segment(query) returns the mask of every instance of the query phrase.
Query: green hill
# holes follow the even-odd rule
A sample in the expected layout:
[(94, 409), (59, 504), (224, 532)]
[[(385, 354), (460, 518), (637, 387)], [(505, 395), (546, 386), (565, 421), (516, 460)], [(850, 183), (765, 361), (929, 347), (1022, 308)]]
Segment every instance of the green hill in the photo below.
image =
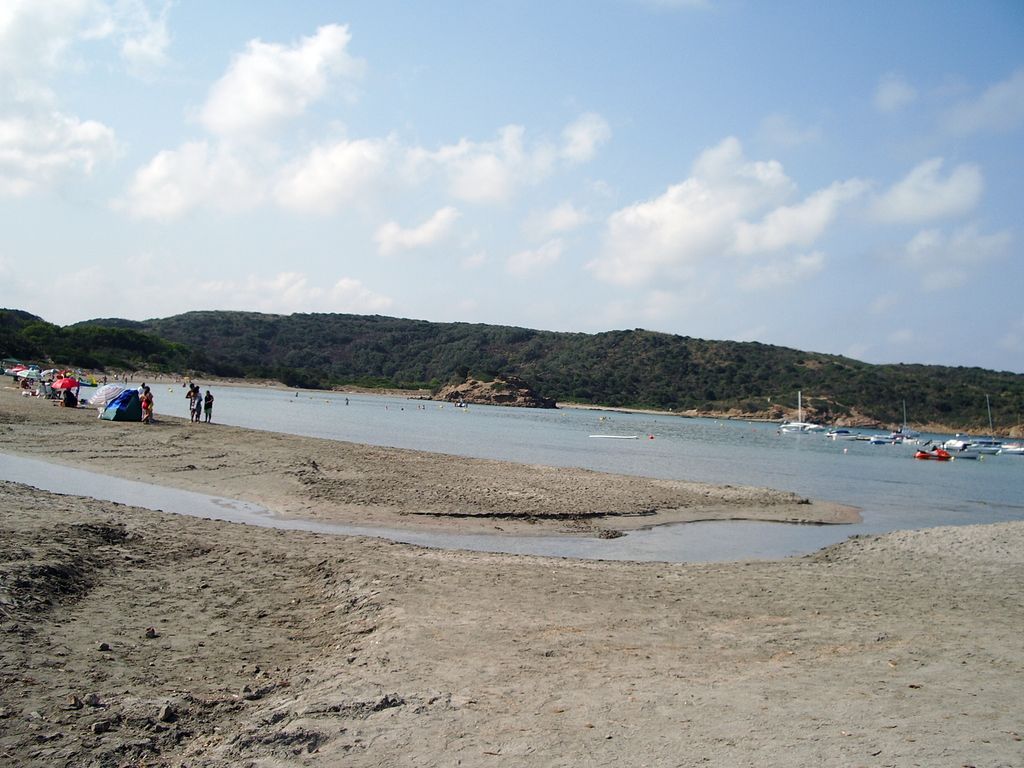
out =
[(761, 418), (782, 418), (782, 408), (795, 409), (797, 390), (802, 391), (805, 409), (817, 420), (857, 419), (889, 424), (901, 422), (904, 400), (913, 424), (943, 424), (955, 429), (987, 429), (986, 395), (990, 396), (993, 420), (1002, 431), (1019, 424), (1024, 404), (1024, 375), (973, 368), (897, 364), (873, 365), (848, 358), (762, 344), (704, 340), (637, 329), (592, 334), (547, 332), (523, 328), (462, 323), (436, 323), (387, 317), (339, 314), (296, 314), (287, 316), (225, 311), (194, 312), (141, 322), (104, 318), (61, 328), (12, 310), (0, 310), (0, 343), (5, 355), (46, 358), (83, 366), (88, 358), (99, 365), (172, 371), (194, 370), (207, 375), (277, 379), (291, 386), (326, 387), (345, 385), (405, 388), (435, 388), (470, 375), (484, 380), (505, 375), (518, 375), (544, 396), (571, 403), (679, 411), (724, 412)]
[(162, 371), (185, 370), (197, 362), (186, 345), (170, 342), (143, 330), (141, 325), (124, 321), (94, 322), (62, 327), (49, 323), (34, 315), (18, 310), (0, 309), (0, 350), (4, 358), (15, 358), (23, 360), (46, 361), (57, 365), (95, 369), (115, 368), (128, 369), (149, 368)]

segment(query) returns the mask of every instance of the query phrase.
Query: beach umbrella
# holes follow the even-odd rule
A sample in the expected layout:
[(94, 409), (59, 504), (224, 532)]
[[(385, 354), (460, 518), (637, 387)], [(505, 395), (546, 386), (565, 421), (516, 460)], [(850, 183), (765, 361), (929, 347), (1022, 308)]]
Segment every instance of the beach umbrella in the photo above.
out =
[(18, 364), (7, 370), (11, 373), (18, 373), (22, 371), (27, 370), (27, 366), (22, 364)]
[(96, 406), (101, 409), (105, 408), (108, 404), (124, 391), (124, 387), (117, 384), (106, 384), (99, 388), (88, 401), (92, 405)]
[(59, 374), (61, 371), (51, 368), (41, 372), (41, 376), (45, 377)]
[(62, 378), (57, 380), (50, 386), (55, 390), (74, 389), (80, 387), (80, 382), (73, 378)]
[(40, 372), (37, 370), (28, 369), (24, 369), (17, 372), (17, 376), (22, 378), (31, 379), (36, 379), (40, 378)]

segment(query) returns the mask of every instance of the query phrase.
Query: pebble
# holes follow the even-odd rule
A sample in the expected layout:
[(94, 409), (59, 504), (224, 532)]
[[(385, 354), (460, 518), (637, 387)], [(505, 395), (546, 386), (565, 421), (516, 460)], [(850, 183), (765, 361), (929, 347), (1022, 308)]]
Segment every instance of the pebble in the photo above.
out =
[(83, 701), (76, 695), (73, 694), (68, 697), (68, 707), (72, 709), (81, 709), (84, 705)]
[(111, 725), (110, 721), (106, 720), (102, 720), (93, 723), (91, 727), (92, 733), (97, 734), (101, 734), (106, 732), (110, 730)]
[(173, 722), (176, 718), (176, 713), (174, 709), (171, 705), (167, 704), (160, 708), (158, 715), (158, 719), (162, 722)]
[(102, 706), (101, 700), (98, 694), (94, 693), (88, 693), (84, 698), (84, 703), (92, 707), (98, 707)]
[(147, 639), (153, 639), (159, 636), (158, 633), (154, 627), (150, 626), (151, 627), (147, 627), (144, 634)]
[(111, 649), (110, 648), (109, 644), (105, 642), (101, 642), (98, 646), (98, 650), (102, 652), (108, 651)]

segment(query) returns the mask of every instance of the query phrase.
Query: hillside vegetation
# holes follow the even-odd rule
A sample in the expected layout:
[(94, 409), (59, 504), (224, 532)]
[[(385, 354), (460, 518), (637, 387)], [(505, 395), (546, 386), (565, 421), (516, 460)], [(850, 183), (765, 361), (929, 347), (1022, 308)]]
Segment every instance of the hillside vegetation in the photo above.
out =
[(987, 430), (986, 394), (990, 399), (995, 427), (1004, 431), (1019, 424), (1024, 406), (1024, 375), (973, 368), (897, 364), (873, 365), (848, 358), (750, 342), (709, 341), (637, 329), (592, 334), (547, 332), (523, 328), (461, 323), (440, 323), (375, 316), (335, 314), (274, 315), (223, 311), (195, 312), (141, 322), (101, 318), (61, 329), (25, 313), (0, 310), (0, 343), (5, 355), (52, 360), (68, 364), (198, 372), (207, 375), (276, 379), (291, 386), (322, 387), (349, 385), (397, 388), (432, 388), (471, 376), (485, 380), (508, 375), (521, 377), (542, 395), (562, 402), (677, 411), (725, 412), (759, 418), (782, 418), (783, 411), (795, 408), (798, 389), (809, 414), (820, 421), (852, 420), (900, 423), (905, 400), (911, 423)]

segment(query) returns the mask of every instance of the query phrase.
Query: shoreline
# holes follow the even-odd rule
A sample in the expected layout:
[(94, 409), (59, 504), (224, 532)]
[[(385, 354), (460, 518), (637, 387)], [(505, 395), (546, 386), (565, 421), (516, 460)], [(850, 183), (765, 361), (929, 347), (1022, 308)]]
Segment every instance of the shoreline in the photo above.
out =
[[(380, 389), (346, 385), (330, 389), (310, 389), (288, 386), (276, 380), (254, 380), (211, 376), (195, 378), (179, 375), (154, 374), (150, 372), (136, 372), (132, 377), (137, 383), (143, 381), (180, 385), (184, 381), (205, 381), (212, 385), (263, 388), (314, 394), (324, 392), (387, 396), (415, 400), (425, 400), (437, 402), (430, 395), (430, 390)], [(585, 404), (568, 402), (556, 402), (556, 408), (587, 410), (602, 412), (651, 415), (771, 424), (781, 424), (783, 420), (776, 418), (763, 418), (741, 414), (734, 410), (701, 412), (697, 410), (678, 411)], [(906, 425), (922, 433), (945, 435), (964, 434), (978, 436), (995, 436), (1011, 440), (1020, 439), (1024, 434), (1020, 425), (998, 430), (992, 435), (981, 427), (974, 431), (967, 431), (945, 424), (928, 422)], [(825, 426), (888, 432), (899, 428), (901, 424), (895, 423), (885, 426), (874, 422), (840, 421)], [(787, 411), (787, 418), (794, 418), (796, 413)]]
[(83, 464), (94, 472), (256, 503), (284, 518), (398, 529), (423, 529), (454, 533), (540, 534), (614, 536), (633, 529), (690, 521), (736, 519), (807, 524), (847, 524), (861, 521), (857, 509), (833, 503), (807, 500), (792, 493), (766, 489), (663, 480), (446, 455), (266, 432), (219, 424), (194, 425), (184, 418), (162, 415), (154, 425), (99, 421), (93, 408), (63, 409), (41, 399), (19, 397), (16, 390), (0, 388), (0, 422), (6, 435), (4, 451), (56, 463)]

